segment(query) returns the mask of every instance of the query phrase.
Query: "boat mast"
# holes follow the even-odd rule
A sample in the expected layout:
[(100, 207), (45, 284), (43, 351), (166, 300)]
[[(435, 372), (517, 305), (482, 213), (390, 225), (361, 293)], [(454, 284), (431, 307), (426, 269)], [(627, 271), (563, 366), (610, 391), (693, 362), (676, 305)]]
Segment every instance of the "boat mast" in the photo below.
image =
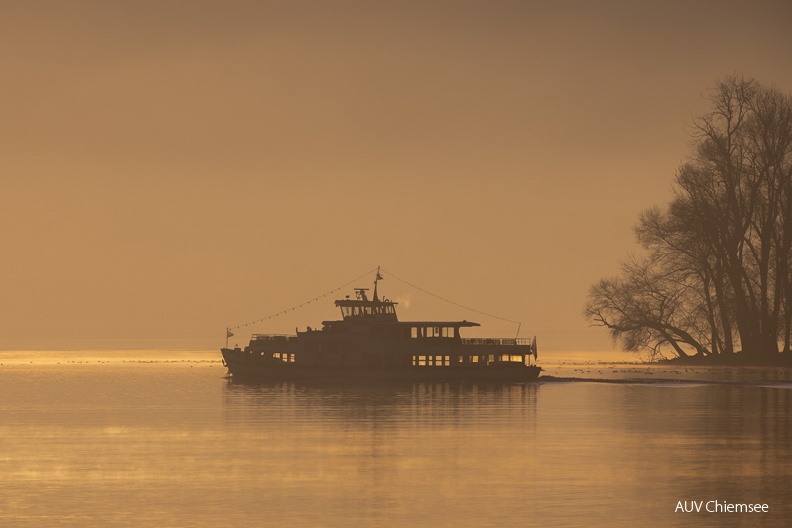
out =
[(378, 281), (383, 279), (383, 278), (380, 273), (380, 266), (378, 266), (375, 278), (374, 285), (373, 301), (377, 302), (379, 301), (377, 291), (377, 285)]

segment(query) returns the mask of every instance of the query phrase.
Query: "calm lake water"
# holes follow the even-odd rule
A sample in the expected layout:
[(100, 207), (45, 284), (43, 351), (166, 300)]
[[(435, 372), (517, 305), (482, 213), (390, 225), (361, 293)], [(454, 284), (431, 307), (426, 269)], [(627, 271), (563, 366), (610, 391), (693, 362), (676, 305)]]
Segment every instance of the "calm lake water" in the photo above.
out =
[[(229, 382), (216, 352), (0, 352), (0, 527), (127, 526), (188, 527), (443, 526), (789, 526), (792, 521), (792, 383), (788, 369), (721, 370), (650, 367), (626, 364), (599, 364), (560, 356), (541, 358), (548, 375), (587, 381), (549, 381), (526, 384), (321, 384), (277, 383), (254, 385)], [(769, 514), (674, 513), (678, 500), (769, 504)], [(593, 378), (620, 380), (602, 383)]]

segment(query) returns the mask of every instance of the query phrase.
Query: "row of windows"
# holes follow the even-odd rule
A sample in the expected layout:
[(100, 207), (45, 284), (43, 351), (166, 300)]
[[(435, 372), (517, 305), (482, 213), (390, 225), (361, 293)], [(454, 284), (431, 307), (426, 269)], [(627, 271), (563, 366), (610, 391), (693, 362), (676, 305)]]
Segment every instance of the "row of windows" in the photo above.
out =
[[(520, 355), (510, 355), (506, 354), (500, 355), (490, 355), (486, 356), (456, 356), (455, 359), (458, 363), (476, 363), (488, 361), (489, 362), (524, 362), (524, 357)], [(451, 357), (447, 355), (443, 356), (439, 355), (433, 356), (415, 355), (411, 357), (413, 366), (450, 366), (451, 362)]]
[(381, 305), (377, 306), (345, 306), (341, 307), (344, 318), (361, 316), (365, 315), (386, 314), (395, 314), (395, 308), (391, 305)]
[(422, 356), (412, 356), (412, 364), (415, 366), (450, 366), (450, 356), (426, 356), (420, 355)]
[(445, 327), (436, 326), (432, 327), (411, 327), (411, 338), (417, 338), (442, 337), (451, 338), (455, 337), (455, 327)]
[(295, 361), (295, 354), (293, 353), (281, 353), (276, 352), (272, 355), (276, 359), (280, 359), (284, 362), (289, 363), (294, 363)]
[[(486, 356), (479, 356), (475, 355), (465, 356), (462, 355), (454, 357), (454, 361), (460, 363), (476, 363), (488, 361), (489, 362), (520, 362), (524, 361), (524, 356), (503, 354), (503, 355), (490, 355)], [(450, 366), (451, 362), (451, 356), (447, 355), (412, 355), (412, 365), (417, 366)], [(295, 363), (295, 353), (284, 353), (274, 352), (273, 358), (278, 359), (286, 363)]]

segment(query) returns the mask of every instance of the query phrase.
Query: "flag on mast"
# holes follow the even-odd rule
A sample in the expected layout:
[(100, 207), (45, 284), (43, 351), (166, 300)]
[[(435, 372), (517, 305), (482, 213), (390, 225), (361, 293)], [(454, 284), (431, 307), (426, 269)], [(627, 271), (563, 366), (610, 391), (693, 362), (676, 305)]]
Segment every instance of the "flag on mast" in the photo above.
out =
[(227, 328), (227, 338), (229, 338), (233, 336), (235, 335), (230, 331), (231, 330)]

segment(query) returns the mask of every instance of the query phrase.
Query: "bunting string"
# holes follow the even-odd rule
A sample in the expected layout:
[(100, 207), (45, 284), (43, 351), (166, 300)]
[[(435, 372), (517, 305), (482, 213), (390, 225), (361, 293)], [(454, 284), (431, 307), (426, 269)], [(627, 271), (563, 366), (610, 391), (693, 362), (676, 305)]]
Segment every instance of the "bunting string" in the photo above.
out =
[(398, 277), (392, 273), (380, 268), (380, 271), (393, 278), (409, 286), (429, 295), (453, 305), (479, 314), (492, 318), (515, 324), (517, 325), (517, 335), (519, 335), (521, 324), (520, 322), (493, 315), (488, 313), (465, 306), (433, 293), (407, 281)]
[(376, 271), (376, 268), (356, 278), (347, 282), (344, 284), (316, 297), (299, 304), (276, 313), (250, 322), (237, 325), (238, 326), (229, 327), (228, 330), (233, 330), (259, 323), (279, 316), (295, 310), (319, 300), (344, 288), (349, 285), (354, 283), (362, 279)]
[(467, 310), (495, 319), (511, 323), (517, 325), (517, 336), (519, 336), (521, 326), (520, 322), (501, 317), (466, 306), (431, 292), (405, 280), (382, 268), (374, 268), (364, 274), (318, 296), (299, 304), (268, 316), (264, 317), (245, 323), (230, 327), (228, 327), (227, 332), (259, 323), (279, 316), (295, 310), (331, 295), (377, 271), (385, 274), (413, 288), (438, 299), (463, 309)]

